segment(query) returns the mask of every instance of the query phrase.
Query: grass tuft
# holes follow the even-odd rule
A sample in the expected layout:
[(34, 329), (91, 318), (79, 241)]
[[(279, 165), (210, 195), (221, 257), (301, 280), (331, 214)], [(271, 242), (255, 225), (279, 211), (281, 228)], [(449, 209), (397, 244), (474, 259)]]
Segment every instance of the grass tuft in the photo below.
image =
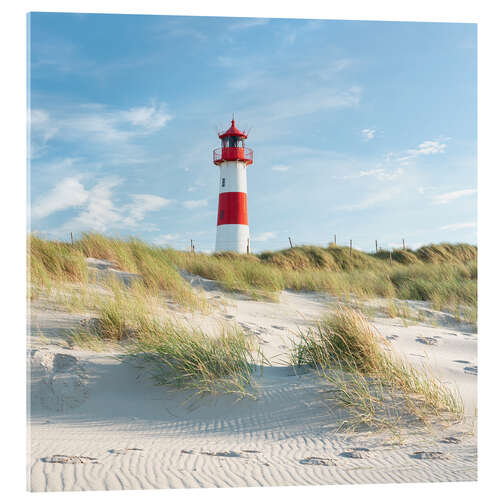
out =
[(259, 358), (258, 351), (253, 343), (236, 327), (224, 327), (218, 336), (209, 336), (202, 331), (177, 324), (169, 320), (160, 321), (154, 318), (144, 316), (139, 320), (138, 329), (131, 341), (129, 352), (137, 356), (143, 357), (152, 363), (154, 378), (161, 384), (173, 385), (177, 387), (195, 390), (197, 394), (235, 393), (238, 397), (250, 396), (255, 397), (249, 389), (252, 385), (255, 363)]
[(328, 316), (314, 328), (301, 335), (291, 354), (291, 363), (297, 366), (310, 365), (335, 388), (336, 400), (348, 410), (352, 418), (350, 426), (357, 427), (363, 424), (394, 431), (404, 419), (414, 418), (427, 423), (433, 418), (448, 420), (461, 420), (463, 416), (463, 403), (457, 391), (451, 390), (439, 380), (428, 373), (417, 369), (405, 360), (395, 355), (381, 335), (374, 331), (365, 318), (357, 311), (341, 306), (337, 312)]

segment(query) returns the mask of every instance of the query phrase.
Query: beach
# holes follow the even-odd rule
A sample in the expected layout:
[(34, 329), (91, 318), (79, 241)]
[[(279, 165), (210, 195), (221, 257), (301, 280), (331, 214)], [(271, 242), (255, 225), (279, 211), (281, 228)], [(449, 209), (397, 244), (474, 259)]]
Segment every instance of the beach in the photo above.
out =
[(465, 408), (465, 421), (454, 425), (406, 426), (401, 439), (388, 432), (344, 430), (342, 424), (350, 418), (327, 383), (312, 370), (292, 368), (286, 358), (298, 335), (319, 320), (338, 300), (326, 294), (282, 291), (278, 303), (258, 301), (243, 295), (224, 291), (213, 281), (184, 273), (184, 278), (214, 306), (210, 315), (185, 311), (171, 303), (170, 314), (179, 320), (209, 331), (222, 323), (237, 324), (257, 342), (269, 363), (255, 372), (256, 387), (253, 398), (240, 399), (232, 394), (195, 396), (194, 392), (156, 384), (146, 369), (115, 351), (94, 352), (67, 345), (64, 339), (86, 319), (85, 314), (64, 311), (42, 299), (31, 302), (28, 358), (30, 371), (29, 466), (29, 490), (34, 491), (56, 491), (305, 485), (456, 481), (475, 481), (477, 476), (476, 418), (477, 334), (473, 325), (458, 322), (450, 313), (434, 311), (427, 302), (402, 301), (421, 321), (385, 315), (382, 298), (364, 301), (370, 323), (389, 343), (391, 348), (418, 368), (432, 373), (460, 392)]

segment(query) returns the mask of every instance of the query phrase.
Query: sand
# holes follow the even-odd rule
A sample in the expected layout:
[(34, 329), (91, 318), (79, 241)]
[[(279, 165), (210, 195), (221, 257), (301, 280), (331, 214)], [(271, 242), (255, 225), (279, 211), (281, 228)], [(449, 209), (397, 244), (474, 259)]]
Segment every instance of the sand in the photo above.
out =
[(185, 274), (186, 278), (217, 307), (209, 316), (185, 313), (172, 306), (172, 311), (182, 320), (210, 329), (223, 321), (239, 323), (247, 333), (254, 336), (271, 363), (257, 379), (259, 392), (256, 400), (224, 396), (189, 399), (191, 393), (155, 385), (150, 376), (133, 363), (124, 361), (116, 352), (92, 352), (68, 347), (64, 340), (70, 330), (77, 327), (85, 315), (71, 314), (40, 300), (32, 303), (29, 358), (31, 401), (29, 424), (29, 489), (33, 491), (63, 491), (129, 489), (380, 483), (405, 482), (472, 481), (478, 476), (476, 438), (472, 430), (476, 409), (477, 335), (471, 326), (455, 322), (452, 315), (434, 311), (424, 302), (408, 302), (410, 309), (428, 318), (423, 323), (413, 324), (383, 314), (383, 301), (378, 299), (367, 303), (372, 309), (371, 322), (391, 343), (392, 348), (423, 369), (431, 370), (462, 393), (468, 418), (465, 423), (429, 432), (426, 428), (407, 428), (403, 444), (396, 442), (390, 434), (379, 432), (339, 432), (339, 425), (348, 417), (332, 396), (328, 386), (311, 371), (294, 372), (286, 363), (286, 353), (299, 330), (304, 330), (327, 311), (333, 299), (323, 294), (282, 292), (279, 303), (259, 302), (220, 290), (214, 282)]

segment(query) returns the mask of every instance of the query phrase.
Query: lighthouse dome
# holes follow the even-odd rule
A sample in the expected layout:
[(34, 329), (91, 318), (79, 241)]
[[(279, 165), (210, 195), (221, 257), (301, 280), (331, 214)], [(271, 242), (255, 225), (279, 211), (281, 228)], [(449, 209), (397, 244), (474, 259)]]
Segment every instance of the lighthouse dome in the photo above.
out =
[(232, 137), (240, 137), (245, 139), (249, 136), (243, 132), (238, 129), (235, 125), (235, 121), (233, 118), (231, 122), (231, 127), (221, 134), (219, 134), (219, 138)]

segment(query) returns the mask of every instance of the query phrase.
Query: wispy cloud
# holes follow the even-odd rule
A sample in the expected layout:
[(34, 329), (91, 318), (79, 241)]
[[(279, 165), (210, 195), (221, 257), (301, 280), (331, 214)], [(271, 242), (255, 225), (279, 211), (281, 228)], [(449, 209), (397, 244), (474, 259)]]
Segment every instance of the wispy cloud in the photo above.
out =
[(451, 231), (469, 228), (475, 228), (477, 223), (473, 222), (465, 222), (463, 223), (457, 223), (443, 226), (438, 229), (443, 230), (453, 230)]
[(122, 221), (127, 225), (134, 225), (143, 220), (148, 212), (160, 210), (162, 208), (171, 205), (174, 201), (156, 195), (146, 194), (133, 194), (132, 197), (133, 201), (130, 205), (126, 207), (125, 211), (129, 215)]
[(183, 202), (183, 205), (185, 208), (192, 209), (203, 207), (208, 205), (208, 200), (204, 199), (200, 200), (188, 200)]
[(290, 167), (286, 165), (276, 165), (270, 168), (272, 169), (272, 170), (281, 172), (288, 171)]
[(404, 172), (402, 168), (398, 168), (392, 171), (384, 168), (374, 168), (376, 169), (364, 170), (360, 170), (358, 173), (342, 177), (344, 180), (357, 179), (365, 177), (369, 177), (374, 178), (380, 181), (391, 181), (401, 176)]
[(370, 129), (366, 128), (361, 130), (361, 133), (363, 140), (367, 141), (372, 140), (375, 136), (376, 130), (374, 129)]
[(228, 29), (231, 31), (236, 31), (248, 29), (265, 25), (269, 23), (269, 19), (259, 18), (249, 19), (240, 21), (236, 21), (231, 24)]
[(179, 233), (169, 233), (167, 234), (159, 235), (158, 237), (154, 238), (153, 242), (157, 245), (163, 245), (168, 244), (172, 242), (177, 241), (182, 237)]
[(470, 196), (476, 193), (476, 189), (463, 189), (465, 190), (460, 190), (442, 194), (433, 197), (433, 204), (446, 204), (457, 199), (461, 198), (465, 196)]
[(262, 232), (253, 237), (252, 236), (252, 241), (257, 242), (263, 242), (267, 241), (276, 237), (276, 233), (274, 232)]
[[(120, 144), (124, 147), (132, 143), (135, 138), (149, 135), (163, 128), (174, 117), (167, 110), (166, 103), (153, 103), (149, 106), (131, 108), (123, 110), (110, 108), (103, 105), (91, 103), (70, 108), (49, 110), (45, 109), (33, 109), (30, 113), (31, 146), (34, 151), (39, 153), (45, 149), (50, 140), (58, 140), (66, 142), (76, 142), (80, 145), (98, 145), (109, 150), (109, 144)], [(122, 154), (126, 154), (127, 150), (122, 150)]]
[(63, 180), (55, 186), (45, 195), (39, 198), (32, 206), (31, 214), (34, 219), (39, 219), (47, 217), (56, 212), (68, 209), (69, 208), (83, 206), (87, 201), (89, 197), (88, 192), (77, 177), (70, 177)]
[(345, 211), (357, 211), (367, 209), (372, 207), (394, 199), (398, 195), (400, 194), (400, 189), (397, 187), (393, 187), (368, 196), (359, 202), (353, 204), (349, 204), (337, 207), (336, 210)]
[(447, 145), (444, 139), (440, 140), (431, 140), (425, 141), (418, 145), (417, 148), (412, 149), (408, 149), (405, 154), (400, 155), (396, 155), (393, 153), (389, 153), (388, 156), (396, 159), (399, 163), (403, 165), (407, 165), (410, 161), (420, 156), (433, 155), (443, 153), (445, 152)]
[(32, 209), (32, 215), (34, 219), (43, 219), (57, 212), (61, 212), (70, 209), (78, 209), (79, 213), (63, 225), (63, 229), (70, 229), (76, 231), (91, 230), (103, 232), (111, 228), (128, 227), (134, 227), (143, 221), (149, 212), (156, 211), (173, 203), (173, 200), (166, 199), (152, 194), (131, 194), (132, 201), (117, 207), (113, 200), (113, 190), (124, 181), (118, 177), (109, 177), (99, 180), (92, 188), (86, 189), (79, 178), (69, 177), (62, 180), (57, 184), (45, 195), (36, 200)]

